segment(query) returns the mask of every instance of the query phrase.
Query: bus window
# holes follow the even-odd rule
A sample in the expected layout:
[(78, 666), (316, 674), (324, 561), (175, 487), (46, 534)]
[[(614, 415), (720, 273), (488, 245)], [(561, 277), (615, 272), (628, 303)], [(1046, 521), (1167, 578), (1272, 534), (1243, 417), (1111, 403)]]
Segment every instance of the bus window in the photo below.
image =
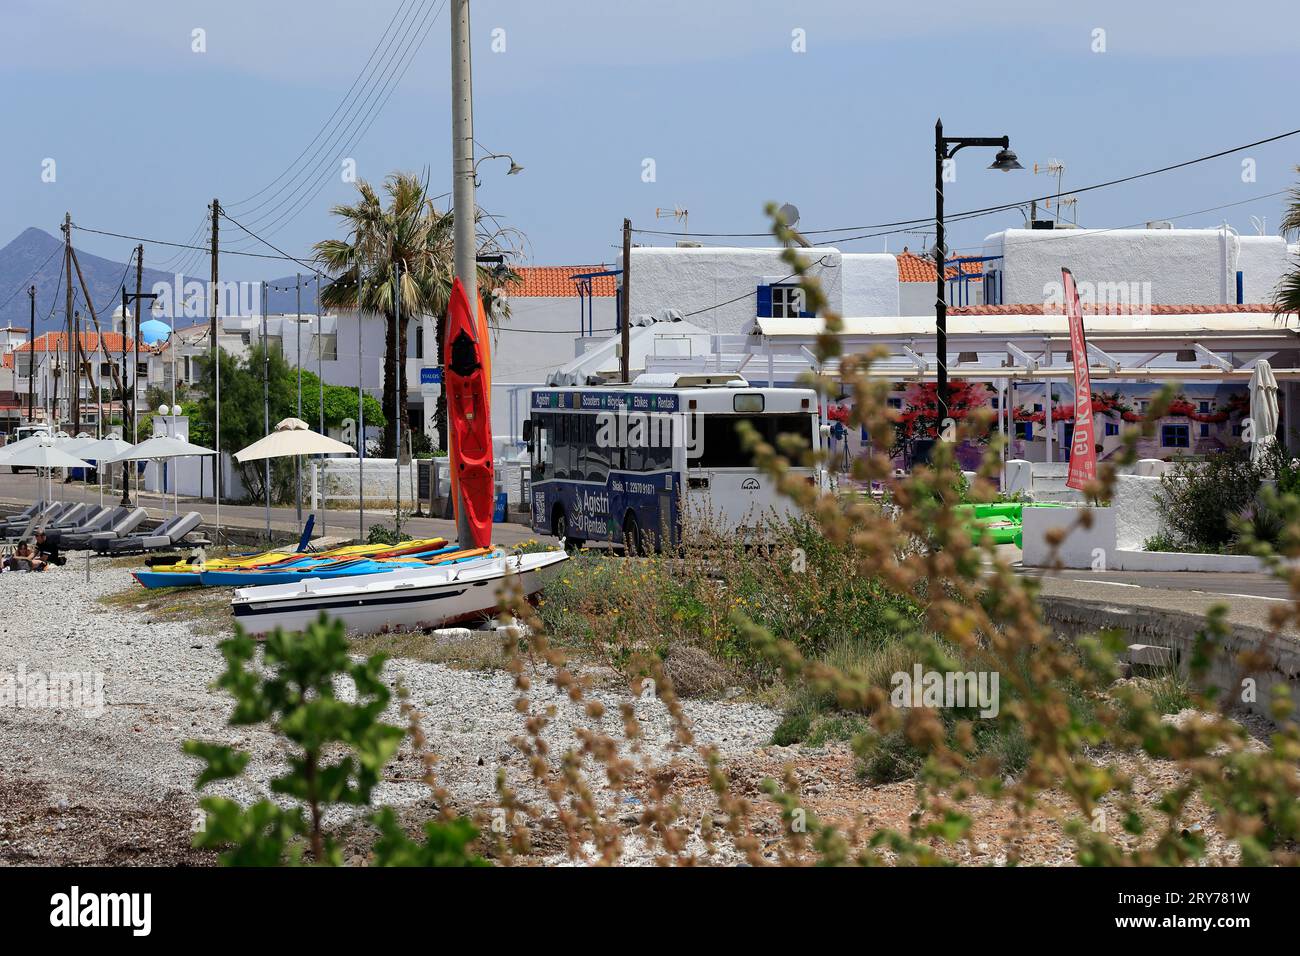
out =
[(752, 416), (728, 415), (706, 415), (703, 422), (703, 435), (698, 457), (688, 460), (688, 468), (753, 468), (753, 455), (743, 448), (737, 426), (740, 421), (749, 421), (763, 440), (777, 448), (778, 435), (797, 434), (811, 448), (813, 437), (813, 423), (811, 415), (796, 413)]
[(553, 415), (538, 415), (533, 418), (533, 473), (534, 479), (548, 477), (553, 468), (554, 461), (552, 439)]
[(610, 468), (610, 455), (615, 449), (603, 447), (603, 443), (597, 440), (599, 430), (596, 416), (588, 414), (572, 416), (580, 431), (579, 451), (576, 472), (573, 477), (584, 481), (606, 482)]

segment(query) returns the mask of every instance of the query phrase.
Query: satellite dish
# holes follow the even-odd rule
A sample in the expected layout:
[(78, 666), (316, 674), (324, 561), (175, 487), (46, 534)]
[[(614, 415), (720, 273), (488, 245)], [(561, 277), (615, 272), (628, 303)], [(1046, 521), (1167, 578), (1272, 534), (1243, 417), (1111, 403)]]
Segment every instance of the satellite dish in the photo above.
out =
[(785, 203), (780, 207), (779, 211), (788, 226), (793, 227), (798, 223), (800, 216), (798, 208), (794, 205), (790, 203)]

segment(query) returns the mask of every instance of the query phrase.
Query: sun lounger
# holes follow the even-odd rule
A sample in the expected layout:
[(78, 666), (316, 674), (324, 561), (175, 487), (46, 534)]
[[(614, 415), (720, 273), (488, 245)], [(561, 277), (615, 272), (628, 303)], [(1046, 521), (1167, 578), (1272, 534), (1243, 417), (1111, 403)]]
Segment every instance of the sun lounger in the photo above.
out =
[(3, 540), (7, 543), (15, 543), (30, 539), (40, 519), (39, 514), (29, 519), (26, 525), (14, 525), (3, 534)]
[(173, 516), (165, 521), (151, 534), (127, 536), (110, 540), (98, 540), (97, 536), (91, 538), (91, 545), (96, 552), (103, 554), (117, 554), (138, 553), (180, 546), (181, 540), (201, 525), (203, 516), (197, 512), (191, 512), (184, 515)]
[(130, 535), (147, 519), (147, 511), (143, 508), (136, 508), (128, 511), (102, 531), (67, 535), (62, 538), (61, 545), (64, 550), (101, 549), (96, 546), (97, 542), (107, 543)]
[[(70, 507), (72, 503), (51, 502), (38, 512), (35, 516), (38, 521), (54, 521)], [(10, 538), (18, 530), (26, 527), (31, 519), (31, 515), (26, 518), (13, 519), (0, 524), (0, 532)]]
[(89, 506), (83, 503), (73, 503), (54, 519), (42, 521), (41, 526), (48, 530), (52, 530), (75, 527), (89, 516)]
[(6, 524), (26, 521), (42, 510), (47, 507), (46, 503), (43, 499), (39, 499), (30, 505), (20, 513), (8, 516), (0, 520), (0, 524)]
[[(101, 508), (85, 521), (75, 526), (51, 530), (47, 529), (47, 536), (56, 546), (63, 550), (75, 550), (87, 547), (91, 534), (107, 531), (130, 513), (130, 509), (122, 506)], [(143, 521), (143, 514), (139, 520)]]

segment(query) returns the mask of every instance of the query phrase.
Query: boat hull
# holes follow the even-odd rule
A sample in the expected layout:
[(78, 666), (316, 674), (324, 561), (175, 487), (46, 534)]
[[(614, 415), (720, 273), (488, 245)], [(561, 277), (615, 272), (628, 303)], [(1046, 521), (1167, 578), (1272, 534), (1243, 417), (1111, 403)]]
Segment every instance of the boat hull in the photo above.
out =
[(562, 552), (547, 552), (525, 555), (484, 558), (459, 566), (388, 572), (354, 580), (311, 579), (287, 585), (237, 589), (231, 606), (237, 621), (249, 634), (264, 634), (279, 628), (290, 632), (303, 630), (322, 615), (341, 621), (349, 632), (360, 633), (431, 628), (489, 618), (496, 613), (503, 585), (513, 578), (528, 596), (542, 589), (547, 572), (567, 558)]

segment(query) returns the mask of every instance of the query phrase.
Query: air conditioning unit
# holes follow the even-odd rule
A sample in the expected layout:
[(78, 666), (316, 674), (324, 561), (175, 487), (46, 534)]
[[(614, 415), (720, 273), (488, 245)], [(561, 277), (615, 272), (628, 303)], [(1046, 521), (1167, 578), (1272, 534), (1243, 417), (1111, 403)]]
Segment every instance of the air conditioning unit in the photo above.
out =
[(680, 239), (675, 242), (675, 246), (678, 248), (701, 248), (703, 243), (693, 240), (684, 240)]
[(1172, 222), (1167, 220), (1155, 220), (1146, 222), (1146, 229), (1173, 229), (1174, 227)]

